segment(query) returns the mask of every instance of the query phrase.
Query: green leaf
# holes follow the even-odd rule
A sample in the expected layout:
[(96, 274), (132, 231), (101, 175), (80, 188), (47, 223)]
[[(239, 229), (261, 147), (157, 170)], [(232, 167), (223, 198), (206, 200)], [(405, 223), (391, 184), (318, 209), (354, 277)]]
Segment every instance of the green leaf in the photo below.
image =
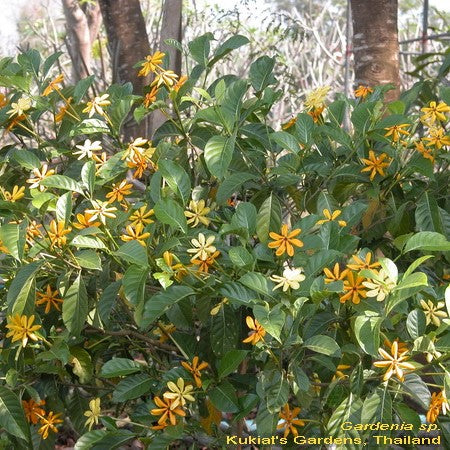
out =
[(185, 206), (190, 199), (191, 193), (191, 183), (188, 175), (184, 169), (178, 164), (172, 161), (168, 160), (161, 160), (161, 158), (158, 162), (158, 170), (162, 175), (171, 189), (182, 201)]
[(98, 238), (95, 236), (87, 236), (79, 235), (74, 237), (70, 243), (70, 245), (81, 248), (88, 248), (105, 249), (107, 248), (103, 242)]
[(356, 317), (354, 324), (354, 330), (356, 338), (360, 346), (364, 351), (364, 352), (373, 356), (377, 356), (380, 340), (380, 327), (383, 321), (382, 317), (371, 315), (361, 315)]
[(393, 292), (395, 292), (404, 289), (409, 289), (418, 286), (428, 286), (428, 280), (426, 274), (421, 272), (415, 272), (407, 276), (403, 276), (402, 281), (394, 288)]
[(229, 251), (229, 256), (233, 264), (234, 265), (239, 268), (250, 267), (254, 264), (254, 258), (248, 250), (243, 247), (232, 247)]
[(82, 135), (96, 134), (101, 133), (105, 133), (109, 134), (110, 130), (106, 123), (102, 120), (94, 118), (88, 118), (90, 119), (85, 119), (74, 127), (72, 129), (69, 134), (72, 137)]
[(77, 441), (75, 445), (74, 450), (91, 450), (96, 446), (94, 445), (98, 443), (108, 434), (108, 430), (92, 430), (82, 435)]
[[(414, 270), (418, 267), (424, 262), (429, 259), (435, 257), (432, 255), (426, 255), (417, 259), (412, 263), (410, 265), (405, 272), (403, 276), (403, 279), (407, 278), (410, 274), (414, 272)], [(393, 277), (390, 278), (394, 279)]]
[(213, 40), (213, 36), (210, 32), (196, 38), (187, 44), (191, 55), (194, 60), (205, 67), (207, 66), (208, 62), (208, 58), (210, 50), (210, 41)]
[(83, 195), (84, 194), (82, 186), (76, 181), (66, 176), (62, 175), (53, 175), (48, 177), (47, 177), (40, 181), (40, 185), (48, 187), (60, 189), (77, 192)]
[(23, 256), (23, 251), (25, 243), (25, 240), (21, 238), (21, 229), (20, 225), (6, 223), (0, 227), (0, 239), (2, 243), (7, 249), (12, 257), (13, 256), (16, 260), (20, 261)]
[(281, 343), (281, 332), (285, 322), (286, 315), (282, 309), (282, 304), (276, 304), (271, 310), (267, 303), (264, 305), (254, 305), (253, 310), (255, 317), (261, 325), (268, 333), (274, 337)]
[(33, 170), (35, 168), (41, 168), (41, 163), (39, 159), (35, 154), (28, 150), (24, 149), (11, 149), (8, 153), (15, 161), (23, 167), (29, 170)]
[(208, 64), (209, 68), (210, 67), (233, 50), (238, 48), (249, 43), (249, 39), (247, 37), (240, 35), (234, 35), (221, 44), (214, 52), (214, 56)]
[(302, 114), (298, 114), (296, 123), (295, 124), (295, 131), (297, 136), (299, 140), (302, 144), (307, 145), (310, 143), (312, 132), (314, 128), (314, 122), (312, 118), (309, 114), (303, 113)]
[(121, 281), (116, 281), (107, 286), (102, 293), (98, 302), (98, 310), (101, 321), (108, 327), (111, 312), (116, 302), (119, 291), (122, 285)]
[(341, 352), (340, 348), (334, 339), (328, 336), (324, 335), (317, 335), (311, 337), (305, 341), (303, 345), (308, 348), (318, 353), (330, 356), (337, 357), (341, 356)]
[(135, 240), (131, 240), (122, 245), (114, 254), (115, 255), (132, 264), (135, 264), (142, 267), (148, 266), (148, 257), (147, 252), (145, 247)]
[(194, 294), (194, 292), (190, 287), (184, 286), (170, 286), (169, 288), (147, 299), (144, 308), (143, 317), (140, 326), (142, 328), (147, 328), (152, 323), (157, 320), (171, 307), (185, 298)]
[(423, 231), (415, 234), (408, 239), (405, 244), (404, 253), (420, 250), (421, 251), (450, 251), (450, 243), (442, 234), (435, 232), (427, 231)]
[(88, 383), (92, 377), (93, 371), (93, 367), (91, 357), (87, 351), (80, 347), (71, 347), (70, 350), (71, 357), (70, 362), (73, 367), (73, 372), (79, 379), (82, 384)]
[(95, 178), (95, 162), (93, 161), (87, 161), (83, 166), (81, 170), (81, 179), (86, 190), (91, 194), (94, 192)]
[(235, 413), (239, 411), (239, 406), (238, 399), (236, 394), (236, 390), (230, 382), (225, 380), (213, 389), (209, 391), (209, 398), (212, 403), (219, 411), (229, 413)]
[(264, 371), (261, 376), (261, 385), (264, 392), (264, 396), (268, 411), (272, 413), (278, 413), (282, 406), (283, 406), (287, 403), (289, 394), (289, 385), (283, 374), (276, 370), (272, 370), (268, 371)]
[(288, 149), (297, 154), (300, 150), (299, 144), (294, 136), (287, 132), (283, 131), (278, 131), (271, 134), (270, 137), (273, 140), (284, 149)]
[(142, 370), (142, 365), (135, 361), (130, 359), (124, 358), (113, 358), (105, 363), (102, 367), (101, 371), (99, 375), (104, 378), (112, 378), (129, 375), (138, 372)]
[(67, 192), (58, 198), (56, 205), (56, 216), (58, 221), (64, 222), (65, 228), (70, 221), (70, 217), (72, 212), (72, 192)]
[(225, 178), (219, 186), (216, 196), (216, 200), (218, 204), (224, 204), (235, 193), (240, 189), (243, 184), (251, 180), (256, 178), (256, 175), (250, 173), (244, 172), (237, 172)]
[(91, 250), (84, 250), (78, 252), (74, 255), (79, 265), (84, 268), (94, 270), (102, 270), (102, 265), (101, 260), (99, 256), (95, 251)]
[(153, 381), (148, 375), (144, 374), (139, 374), (130, 376), (120, 381), (113, 392), (112, 402), (119, 403), (145, 395), (149, 393), (152, 385)]
[(34, 281), (36, 273), (44, 263), (44, 261), (36, 261), (20, 268), (10, 285), (7, 295), (8, 313), (13, 315), (17, 314), (29, 316), (34, 313), (35, 307), (35, 285)]
[(273, 286), (274, 286), (272, 282), (266, 277), (262, 274), (258, 272), (248, 272), (242, 276), (239, 280), (240, 283), (254, 291), (267, 296), (272, 297)]
[(26, 420), (22, 406), (19, 399), (15, 393), (3, 386), (0, 386), (0, 426), (3, 428), (9, 433), (30, 443), (30, 434), (29, 427)]
[(249, 77), (252, 85), (255, 91), (259, 92), (261, 91), (271, 84), (275, 84), (276, 80), (272, 73), (275, 64), (275, 60), (267, 56), (262, 56), (252, 63), (250, 67), (249, 73)]
[(238, 228), (242, 227), (248, 231), (249, 236), (253, 235), (256, 229), (257, 218), (257, 214), (256, 207), (252, 203), (246, 202), (242, 202), (237, 205), (235, 214), (233, 215), (231, 223)]
[(422, 408), (426, 409), (427, 411), (430, 403), (431, 395), (429, 389), (425, 383), (416, 373), (410, 373), (405, 376), (405, 380), (402, 387), (408, 393), (417, 401), (418, 401)]
[(75, 103), (79, 103), (80, 101), (84, 96), (89, 88), (93, 83), (95, 79), (95, 75), (92, 75), (87, 77), (80, 80), (75, 87), (73, 97), (74, 97), (74, 101)]
[(238, 324), (236, 320), (236, 315), (233, 309), (224, 305), (217, 314), (211, 317), (210, 337), (211, 347), (214, 354), (219, 358), (223, 357), (227, 352), (236, 348), (238, 344), (239, 333)]
[(416, 339), (421, 336), (425, 334), (426, 324), (426, 318), (424, 312), (420, 309), (415, 309), (409, 313), (406, 321), (406, 325), (408, 332), (412, 339)]
[(145, 285), (148, 275), (148, 268), (135, 265), (131, 265), (126, 271), (122, 280), (123, 292), (128, 301), (135, 307), (134, 317), (137, 323), (141, 320), (144, 305)]
[(379, 422), (384, 423), (392, 423), (392, 402), (390, 394), (387, 389), (378, 388), (364, 400), (362, 411), (361, 423), (375, 423)]
[(435, 198), (427, 192), (425, 191), (420, 198), (417, 204), (415, 215), (416, 225), (419, 231), (431, 231), (440, 233), (445, 235), (446, 231), (443, 218), (441, 215), (441, 211)]
[(157, 201), (154, 207), (155, 216), (161, 222), (169, 225), (175, 229), (179, 229), (185, 233), (187, 233), (187, 223), (183, 208), (179, 205), (176, 201), (169, 198), (162, 198)]
[(256, 232), (259, 239), (262, 243), (266, 243), (269, 239), (269, 232), (273, 231), (280, 234), (281, 226), (281, 206), (279, 201), (277, 197), (272, 193), (262, 204), (258, 213), (257, 220)]
[(78, 336), (82, 331), (88, 312), (88, 298), (84, 282), (80, 274), (68, 289), (64, 297), (62, 307), (62, 316), (64, 324), (72, 335)]
[(218, 135), (219, 136), (214, 136), (208, 140), (204, 150), (204, 156), (207, 167), (211, 174), (220, 179), (224, 178), (233, 156), (235, 141), (235, 137), (226, 137)]
[(327, 427), (327, 435), (336, 437), (344, 435), (345, 431), (342, 428), (342, 424), (349, 421), (353, 423), (361, 423), (361, 411), (364, 403), (357, 397), (354, 394), (350, 393), (348, 397), (335, 409), (328, 422)]
[(238, 350), (234, 349), (227, 352), (221, 359), (218, 366), (218, 374), (219, 378), (223, 378), (227, 376), (236, 371), (240, 364), (245, 358), (249, 351), (243, 350)]

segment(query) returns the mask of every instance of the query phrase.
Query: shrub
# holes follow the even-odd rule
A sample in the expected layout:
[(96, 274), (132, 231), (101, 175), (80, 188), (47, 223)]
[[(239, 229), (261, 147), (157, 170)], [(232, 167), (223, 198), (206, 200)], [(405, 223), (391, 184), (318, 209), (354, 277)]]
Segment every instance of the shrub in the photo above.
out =
[[(154, 81), (144, 96), (133, 95), (131, 85), (112, 85), (103, 93), (91, 92), (92, 76), (71, 87), (53, 73), (58, 54), (44, 60), (33, 50), (0, 61), (0, 81), (6, 88), (0, 112), (0, 122), (9, 143), (2, 148), (0, 258), (3, 345), (0, 358), (0, 423), (2, 448), (52, 448), (58, 430), (78, 440), (75, 448), (116, 448), (135, 438), (153, 450), (182, 439), (188, 445), (216, 448), (248, 435), (293, 444), (294, 436), (349, 438), (345, 448), (355, 448), (378, 431), (348, 424), (407, 422), (418, 434), (421, 421), (438, 422), (441, 430), (448, 430), (446, 393), (450, 391), (448, 365), (450, 299), (445, 300), (450, 224), (447, 190), (449, 137), (445, 133), (450, 91), (435, 80), (419, 82), (397, 102), (383, 105), (384, 87), (358, 88), (355, 99), (340, 98), (329, 102), (326, 87), (310, 93), (298, 115), (276, 132), (271, 127), (271, 109), (280, 97), (272, 71), (276, 61), (264, 55), (251, 64), (246, 79), (228, 74), (211, 82), (208, 75), (213, 64), (247, 41), (239, 35), (210, 50), (212, 36), (207, 34), (189, 43), (189, 55), (195, 66), (183, 80), (163, 68), (163, 57), (157, 53), (139, 64), (142, 73), (153, 72)], [(157, 108), (168, 118), (149, 141), (145, 135), (123, 142), (122, 127), (131, 111), (137, 122)], [(383, 435), (394, 438), (396, 431), (389, 429)], [(344, 127), (347, 111), (352, 122)]]

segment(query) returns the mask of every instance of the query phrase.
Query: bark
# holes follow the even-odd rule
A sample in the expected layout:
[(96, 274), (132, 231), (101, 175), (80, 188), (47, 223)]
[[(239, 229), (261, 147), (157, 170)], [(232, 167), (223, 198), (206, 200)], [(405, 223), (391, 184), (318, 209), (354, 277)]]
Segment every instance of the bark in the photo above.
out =
[(355, 83), (370, 86), (382, 85), (392, 83), (396, 88), (386, 94), (385, 100), (389, 102), (398, 99), (400, 83), (399, 70), (399, 53), (397, 20), (398, 10), (398, 0), (350, 0), (353, 20), (353, 49), (355, 65)]
[[(141, 9), (139, 0), (99, 0), (100, 7), (107, 35), (109, 47), (109, 51), (111, 55), (113, 76), (113, 82), (122, 84), (127, 82), (131, 82), (133, 86), (133, 92), (142, 96), (144, 87), (149, 82), (148, 78), (136, 76), (139, 70), (133, 67), (138, 61), (143, 59), (151, 52), (144, 18)], [(140, 125), (126, 123), (124, 132), (127, 138), (140, 136), (145, 137), (147, 133), (147, 121), (144, 120)]]
[[(181, 76), (181, 58), (182, 56), (180, 51), (173, 47), (168, 45), (163, 42), (167, 39), (174, 39), (181, 43), (182, 39), (182, 0), (164, 0), (163, 13), (160, 36), (160, 43), (159, 50), (165, 53), (168, 60), (168, 69), (172, 70), (176, 73)], [(166, 118), (160, 111), (154, 111), (151, 116), (150, 127), (150, 131), (154, 132), (156, 130), (165, 122)]]
[(73, 77), (75, 82), (88, 76), (91, 64), (91, 41), (88, 20), (80, 6), (78, 0), (62, 0), (64, 13), (65, 14), (68, 40), (68, 49), (73, 65)]

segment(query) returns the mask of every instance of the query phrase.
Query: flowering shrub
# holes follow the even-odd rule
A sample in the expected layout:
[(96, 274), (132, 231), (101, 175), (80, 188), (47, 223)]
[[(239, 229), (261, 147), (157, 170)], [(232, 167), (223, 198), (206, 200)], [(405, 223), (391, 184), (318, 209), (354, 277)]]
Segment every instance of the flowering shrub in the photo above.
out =
[[(329, 100), (327, 87), (310, 93), (298, 115), (277, 131), (270, 127), (271, 108), (280, 97), (272, 71), (275, 61), (266, 55), (255, 60), (244, 79), (228, 74), (210, 83), (208, 75), (213, 64), (247, 41), (238, 35), (211, 50), (211, 34), (191, 41), (186, 52), (194, 64), (186, 78), (164, 69), (164, 55), (158, 52), (137, 65), (141, 75), (152, 74), (153, 80), (144, 96), (133, 95), (131, 85), (109, 87), (106, 92), (92, 92), (92, 76), (71, 87), (53, 70), (58, 54), (44, 60), (33, 50), (0, 61), (0, 80), (5, 89), (1, 99), (0, 121), (7, 144), (1, 150), (0, 252), (1, 298), (0, 410), (1, 448), (52, 448), (58, 433), (77, 439), (75, 449), (116, 448), (136, 438), (147, 448), (159, 449), (182, 439), (187, 446), (217, 448), (251, 436), (291, 443), (296, 436), (344, 438), (347, 448), (357, 448), (376, 431), (356, 425), (380, 422), (412, 424), (402, 433), (419, 434), (421, 421), (438, 422), (444, 443), (449, 431), (447, 394), (450, 390), (448, 318), (450, 299), (445, 297), (450, 229), (447, 189), (450, 139), (445, 130), (450, 100), (450, 88), (439, 87), (439, 80), (420, 82), (399, 101), (384, 106), (382, 100), (386, 87), (359, 87), (354, 98)], [(152, 136), (137, 136), (124, 142), (121, 129), (127, 120), (141, 120), (156, 108), (168, 119)], [(343, 127), (348, 110), (352, 125)], [(384, 436), (396, 436), (396, 430), (388, 429)]]

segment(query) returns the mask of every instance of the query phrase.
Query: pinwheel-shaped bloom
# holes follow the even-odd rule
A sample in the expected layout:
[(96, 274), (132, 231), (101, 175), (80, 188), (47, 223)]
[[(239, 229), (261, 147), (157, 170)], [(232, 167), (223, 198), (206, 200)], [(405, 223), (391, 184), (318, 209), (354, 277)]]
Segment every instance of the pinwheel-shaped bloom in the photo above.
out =
[(399, 353), (398, 342), (394, 340), (390, 349), (391, 355), (382, 348), (378, 349), (380, 356), (385, 360), (381, 361), (377, 361), (373, 363), (375, 367), (385, 368), (387, 369), (383, 377), (383, 381), (388, 381), (394, 374), (400, 382), (404, 382), (404, 370), (412, 371), (416, 368), (410, 363), (405, 361), (410, 358), (407, 355), (408, 351), (406, 351)]

